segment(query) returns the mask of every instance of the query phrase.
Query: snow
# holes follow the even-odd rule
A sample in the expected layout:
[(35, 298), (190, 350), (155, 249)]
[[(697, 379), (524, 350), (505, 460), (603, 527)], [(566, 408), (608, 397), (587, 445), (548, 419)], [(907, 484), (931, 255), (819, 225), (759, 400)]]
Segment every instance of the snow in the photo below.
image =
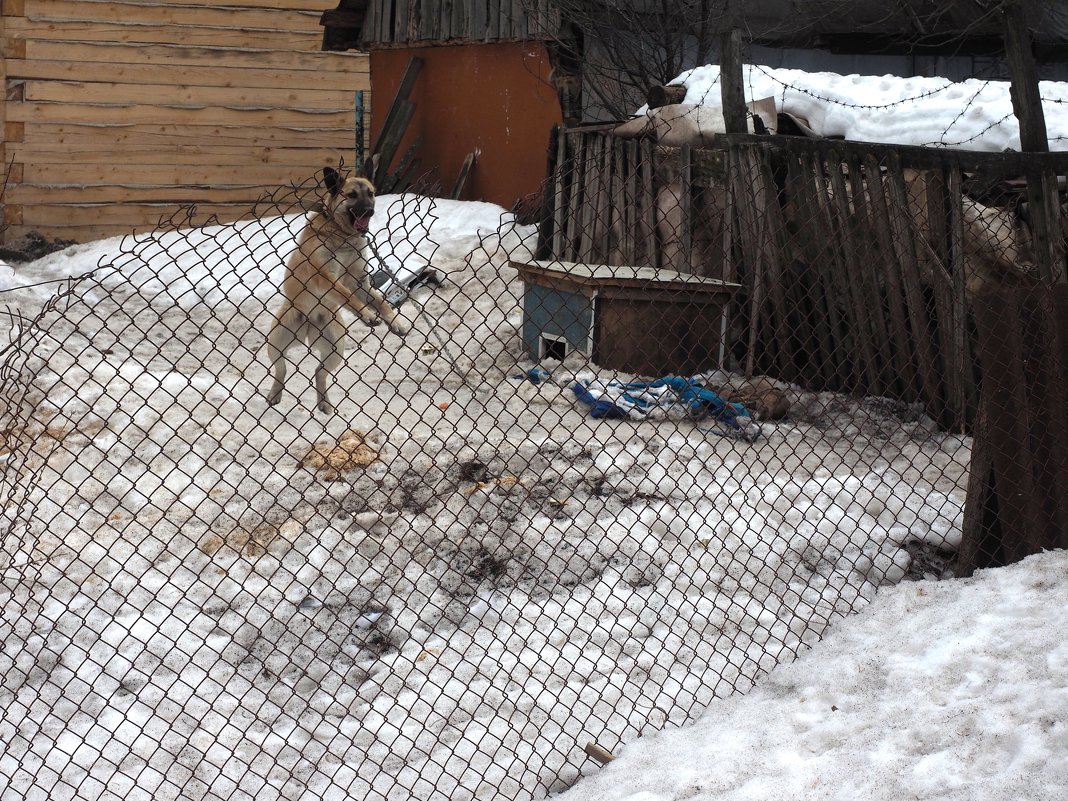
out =
[(981, 571), (967, 581), (907, 583), (884, 589), (862, 614), (837, 623), (826, 638), (792, 664), (780, 666), (745, 696), (717, 700), (694, 725), (653, 735), (627, 746), (615, 761), (561, 797), (561, 801), (659, 801), (671, 799), (825, 799), (893, 801), (904, 798), (967, 799), (971, 801), (1062, 798), (1068, 790), (1068, 727), (1068, 647), (1061, 622), (1068, 603), (1068, 552), (1037, 555), (1009, 568)]
[[(534, 385), (519, 339), (521, 285), (507, 259), (529, 258), (533, 234), (496, 206), (387, 195), (372, 233), (388, 269), (413, 274), (429, 264), (447, 278), (442, 288), (419, 287), (403, 308), (416, 328), (406, 339), (354, 322), (331, 417), (312, 414), (311, 361), (302, 359), (278, 408), (266, 405), (263, 345), (283, 264), (303, 213), (77, 246), (15, 270), (26, 283), (93, 272), (38, 321), (19, 323), (25, 362), (8, 391), (4, 428), (13, 451), (2, 480), (20, 482), (5, 500), (0, 671), (0, 795), (33, 798), (530, 798), (565, 790), (598, 769), (580, 751), (589, 738), (624, 756), (571, 791), (578, 797), (681, 798), (701, 784), (755, 797), (795, 797), (777, 786), (878, 793), (876, 779), (930, 795), (943, 779), (974, 789), (953, 759), (977, 763), (986, 777), (1017, 748), (1011, 770), (1056, 780), (1064, 733), (1055, 695), (1063, 650), (1041, 623), (1062, 606), (1055, 555), (964, 582), (899, 582), (931, 572), (916, 554), (948, 555), (959, 545), (970, 444), (904, 403), (793, 391), (794, 412), (752, 444), (718, 436), (696, 421), (591, 421), (568, 387), (579, 378), (611, 377), (579, 358), (543, 365), (550, 379)], [(997, 721), (982, 710), (1005, 699), (1005, 715), (1037, 715), (1034, 725), (955, 742)], [(8, 294), (29, 317), (42, 289)], [(362, 446), (347, 467), (322, 454)], [(636, 738), (686, 723), (708, 707), (700, 722), (671, 734)]]
[[(996, 151), (1020, 149), (1018, 122), (1013, 112), (1008, 81), (976, 79), (954, 82), (941, 78), (851, 75), (844, 76), (829, 72), (811, 73), (802, 70), (743, 65), (744, 94), (748, 102), (773, 97), (778, 110), (803, 119), (817, 135), (858, 141)], [(1039, 87), (1051, 150), (1068, 150), (1068, 83), (1043, 81)], [(685, 105), (708, 111), (721, 109), (718, 65), (708, 65), (684, 72), (670, 83), (686, 85)]]

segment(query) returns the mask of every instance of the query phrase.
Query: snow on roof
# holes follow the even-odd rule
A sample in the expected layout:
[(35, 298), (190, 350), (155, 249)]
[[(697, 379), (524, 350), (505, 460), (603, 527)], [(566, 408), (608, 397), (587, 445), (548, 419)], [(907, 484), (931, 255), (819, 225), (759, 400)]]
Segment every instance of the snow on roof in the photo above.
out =
[[(1014, 115), (1007, 81), (977, 79), (955, 82), (942, 78), (849, 75), (845, 76), (828, 72), (812, 73), (794, 69), (778, 69), (757, 65), (745, 65), (742, 72), (747, 101), (773, 97), (779, 111), (802, 119), (818, 135), (859, 141), (991, 151), (1020, 150), (1018, 121)], [(1051, 150), (1068, 150), (1068, 82), (1042, 81), (1040, 87)], [(686, 72), (671, 82), (688, 87), (684, 103), (711, 110), (721, 108), (718, 65), (707, 65)]]

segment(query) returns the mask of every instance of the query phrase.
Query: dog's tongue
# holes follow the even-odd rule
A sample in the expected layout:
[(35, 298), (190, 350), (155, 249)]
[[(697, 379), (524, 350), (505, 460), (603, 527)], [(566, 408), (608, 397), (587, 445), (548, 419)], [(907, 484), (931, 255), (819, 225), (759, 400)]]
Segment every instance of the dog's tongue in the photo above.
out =
[(372, 215), (368, 214), (367, 215), (353, 216), (353, 228), (362, 233), (367, 232)]

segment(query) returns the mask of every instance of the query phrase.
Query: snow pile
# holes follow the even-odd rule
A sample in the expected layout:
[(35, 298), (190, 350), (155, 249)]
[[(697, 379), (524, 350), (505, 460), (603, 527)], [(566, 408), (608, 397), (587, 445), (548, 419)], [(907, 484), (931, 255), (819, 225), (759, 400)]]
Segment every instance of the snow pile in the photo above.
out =
[[(971, 79), (957, 83), (941, 78), (847, 75), (826, 72), (810, 73), (800, 70), (743, 65), (743, 79), (746, 101), (774, 98), (778, 110), (801, 119), (820, 137), (843, 137), (848, 140), (909, 145), (949, 147), (989, 151), (1020, 150), (1018, 122), (1012, 108), (1008, 81)], [(1068, 83), (1043, 81), (1040, 88), (1051, 150), (1068, 150)], [(707, 65), (683, 73), (670, 83), (686, 85), (685, 105), (716, 111), (722, 108), (718, 65)]]
[(881, 591), (877, 602), (862, 614), (836, 624), (826, 639), (793, 663), (776, 669), (746, 696), (717, 700), (693, 726), (657, 734), (625, 748), (616, 761), (563, 796), (561, 801), (669, 801), (673, 799), (715, 799), (719, 801), (802, 798), (885, 801), (920, 798), (1002, 801), (1008, 798), (1059, 798), (1068, 793), (1068, 762), (1064, 750), (1068, 709), (1068, 649), (1061, 620), (1068, 602), (1068, 552), (1032, 556), (1017, 566), (980, 572), (967, 581), (909, 583)]

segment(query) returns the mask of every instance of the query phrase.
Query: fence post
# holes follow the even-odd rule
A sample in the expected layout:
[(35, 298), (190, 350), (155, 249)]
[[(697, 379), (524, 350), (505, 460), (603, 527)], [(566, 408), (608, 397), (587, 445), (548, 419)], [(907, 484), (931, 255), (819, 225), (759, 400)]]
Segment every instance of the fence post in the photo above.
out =
[(729, 134), (746, 134), (748, 129), (742, 68), (742, 44), (741, 31), (736, 28), (723, 33), (721, 41), (720, 70), (721, 96), (725, 130)]
[(1032, 47), (1032, 41), (1027, 26), (1023, 8), (1023, 0), (1004, 4), (1003, 9), (1006, 58), (1011, 73), (1010, 94), (1013, 108), (1020, 125), (1021, 148), (1025, 152), (1049, 152), (1048, 140)]

